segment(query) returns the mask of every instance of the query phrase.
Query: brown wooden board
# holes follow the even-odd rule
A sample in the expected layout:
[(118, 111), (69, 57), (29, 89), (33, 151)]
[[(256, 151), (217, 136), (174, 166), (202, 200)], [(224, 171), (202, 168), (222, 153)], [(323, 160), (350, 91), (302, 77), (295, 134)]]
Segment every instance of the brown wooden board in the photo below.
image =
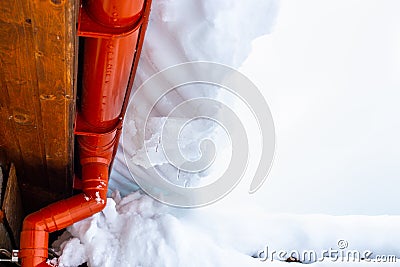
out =
[(7, 181), (7, 184), (4, 197), (4, 200), (2, 204), (2, 210), (4, 213), (4, 217), (11, 232), (12, 238), (15, 243), (15, 245), (19, 244), (20, 233), (22, 225), (23, 218), (22, 201), (21, 203), (20, 193), (17, 181), (16, 171), (14, 165), (11, 165)]
[[(3, 249), (11, 250), (12, 249), (12, 245), (10, 237), (6, 227), (3, 223), (5, 220), (5, 216), (4, 211), (0, 209), (0, 248), (5, 248)], [(2, 188), (4, 183), (5, 183), (5, 175), (4, 177), (2, 168), (0, 168), (0, 193), (1, 195), (2, 190), (1, 189)], [(1, 208), (1, 203), (2, 199), (0, 195), (0, 206)]]
[(73, 126), (75, 102), (76, 50), (76, 21), (78, 5), (76, 1), (56, 0), (11, 0), (9, 1), (0, 1), (0, 114), (0, 149), (5, 151), (9, 161), (15, 162), (21, 188), (24, 206), (28, 212), (35, 210), (46, 204), (65, 197), (71, 193), (72, 175), (73, 140)]
[(7, 251), (11, 251), (12, 249), (12, 245), (10, 239), (10, 238), (7, 231), (5, 226), (1, 223), (0, 224), (0, 248), (3, 248), (9, 250)]
[[(3, 199), (3, 183), (5, 183), (5, 180), (3, 174), (3, 169), (4, 168), (0, 167), (0, 204), (2, 203)], [(2, 214), (0, 214), (0, 221), (1, 223), (2, 215)]]

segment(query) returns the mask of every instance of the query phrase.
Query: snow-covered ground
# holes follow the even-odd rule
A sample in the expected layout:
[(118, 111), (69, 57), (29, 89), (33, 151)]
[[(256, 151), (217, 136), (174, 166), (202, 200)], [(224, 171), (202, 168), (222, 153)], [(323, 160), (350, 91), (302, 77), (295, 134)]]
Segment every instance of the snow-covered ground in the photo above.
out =
[[(108, 200), (106, 209), (92, 217), (73, 225), (54, 245), (63, 249), (60, 259), (62, 266), (76, 266), (87, 261), (90, 266), (193, 266), (206, 267), (229, 266), (288, 266), (289, 263), (283, 261), (291, 254), (305, 262), (314, 259), (321, 260), (310, 266), (379, 266), (383, 264), (374, 262), (383, 257), (388, 261), (390, 257), (400, 258), (398, 241), (400, 237), (398, 226), (400, 222), (400, 216), (352, 216), (300, 215), (267, 214), (259, 209), (245, 205), (225, 206), (212, 206), (196, 210), (183, 210), (166, 206), (138, 192), (122, 198), (117, 194)], [(301, 255), (312, 250), (315, 258)], [(361, 261), (362, 257), (370, 256), (371, 262)], [(325, 258), (322, 257), (326, 249), (334, 254), (325, 254)], [(384, 263), (395, 267), (399, 263)], [(269, 256), (266, 260), (262, 250)], [(262, 258), (252, 258), (258, 254)], [(353, 256), (348, 260), (348, 255)], [(290, 262), (290, 266), (296, 265)]]
[[(53, 245), (60, 255), (59, 266), (78, 266), (86, 261), (91, 266), (169, 267), (216, 266), (299, 266), (303, 264), (283, 262), (291, 255), (312, 266), (398, 266), (393, 261), (400, 261), (399, 209), (395, 200), (400, 171), (398, 167), (400, 144), (394, 137), (400, 133), (400, 126), (394, 114), (399, 114), (399, 108), (395, 106), (400, 70), (400, 42), (399, 17), (396, 11), (400, 2), (388, 0), (349, 1), (291, 0), (250, 0), (246, 1), (226, 0), (154, 0), (151, 18), (135, 83), (136, 88), (152, 75), (170, 66), (188, 61), (203, 60), (213, 61), (241, 69), (256, 82), (270, 104), (276, 125), (277, 143), (275, 163), (265, 185), (253, 195), (248, 194), (249, 185), (259, 154), (257, 137), (249, 138), (250, 154), (249, 171), (235, 190), (215, 204), (195, 209), (183, 209), (161, 204), (138, 190), (131, 175), (147, 175), (145, 171), (129, 172), (121, 146), (117, 154), (110, 183), (110, 197), (104, 211), (72, 226)], [(185, 90), (176, 90), (160, 103), (148, 127), (152, 135), (147, 137), (150, 148), (156, 147), (160, 122), (164, 120), (164, 108), (197, 95)], [(143, 119), (135, 110), (132, 121), (125, 121), (124, 126), (132, 137), (130, 142), (124, 144), (130, 161), (144, 167), (143, 154), (147, 150), (134, 138)], [(204, 123), (192, 127), (186, 135), (196, 141), (220, 130), (214, 125)], [(176, 171), (158, 151), (151, 155), (154, 164), (170, 177), (176, 177)], [(176, 183), (185, 186), (199, 184), (206, 175), (186, 175)], [(196, 157), (199, 152), (188, 139), (182, 153)], [(219, 98), (211, 88), (200, 89), (192, 87), (204, 96)], [(253, 52), (243, 65), (251, 50), (252, 40), (266, 34), (254, 42)], [(246, 127), (251, 130), (255, 121), (245, 121)], [(321, 215), (316, 213), (339, 214), (353, 214), (348, 216)], [(361, 216), (387, 213), (391, 216)], [(312, 252), (315, 258), (306, 258)]]

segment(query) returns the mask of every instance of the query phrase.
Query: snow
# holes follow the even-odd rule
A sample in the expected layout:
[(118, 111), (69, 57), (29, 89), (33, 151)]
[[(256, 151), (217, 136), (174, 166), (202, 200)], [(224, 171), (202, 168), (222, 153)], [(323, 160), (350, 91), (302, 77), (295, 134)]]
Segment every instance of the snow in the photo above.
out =
[[(200, 60), (207, 61), (212, 61), (238, 68), (251, 51), (251, 41), (258, 36), (271, 32), (277, 8), (277, 0), (254, 0), (245, 2), (226, 0), (211, 1), (179, 0), (153, 2), (149, 25), (139, 65), (135, 79), (135, 89), (153, 75), (164, 69), (181, 63)], [(119, 151), (115, 159), (111, 180), (108, 187), (112, 190), (120, 190), (124, 196), (136, 189), (126, 165), (122, 150), (130, 156), (130, 160), (142, 168), (133, 168), (138, 176), (151, 176), (145, 171), (149, 166), (144, 160), (145, 156), (149, 155), (153, 166), (157, 166), (158, 171), (165, 174), (168, 181), (174, 181), (179, 176), (178, 185), (191, 185), (202, 181), (207, 185), (217, 174), (210, 177), (206, 176), (211, 172), (206, 172), (191, 176), (179, 174), (177, 169), (172, 169), (162, 152), (158, 148), (161, 124), (172, 108), (176, 106), (184, 100), (200, 97), (218, 98), (219, 92), (214, 87), (192, 84), (178, 88), (172, 92), (165, 95), (155, 107), (153, 117), (148, 120), (140, 109), (132, 106), (133, 120), (126, 119), (124, 129), (129, 127), (127, 135), (131, 136), (131, 140), (125, 145), (120, 144)], [(214, 142), (218, 146), (226, 147), (230, 141), (220, 137), (224, 134), (221, 128), (207, 120), (190, 124), (183, 133), (180, 145), (186, 158), (196, 158), (199, 153), (198, 149), (188, 149), (197, 145), (199, 140), (206, 138), (213, 140), (219, 137), (220, 142)], [(157, 87), (147, 91), (140, 103), (147, 103), (152, 96), (160, 94)], [(215, 160), (216, 164), (226, 165), (225, 159), (230, 157), (220, 152)], [(142, 131), (136, 130), (146, 128), (146, 143), (144, 147), (141, 141)], [(170, 76), (165, 78), (165, 84), (172, 83)], [(190, 141), (185, 142), (185, 138), (195, 132)], [(252, 19), (238, 20), (238, 16)], [(260, 12), (261, 16), (254, 16), (255, 11)], [(211, 171), (216, 172), (215, 168)]]
[[(304, 160), (299, 152), (292, 157), (281, 155), (290, 154), (305, 134), (296, 128), (302, 121), (306, 107), (313, 107), (319, 98), (310, 100), (295, 90), (280, 94), (269, 87), (287, 83), (287, 87), (294, 87), (293, 77), (301, 81), (297, 74), (302, 64), (289, 72), (295, 76), (288, 78), (277, 71), (290, 67), (291, 61), (283, 55), (276, 56), (269, 54), (272, 64), (265, 69), (257, 65), (253, 70), (247, 61), (243, 69), (272, 81), (263, 92), (272, 103), (278, 122), (278, 131), (281, 142), (278, 151), (277, 165), (270, 181), (252, 197), (247, 194), (248, 183), (243, 183), (227, 197), (213, 205), (197, 209), (179, 209), (162, 204), (139, 191), (131, 175), (148, 175), (145, 170), (156, 165), (168, 178), (182, 187), (210, 183), (225, 163), (224, 157), (230, 157), (223, 148), (229, 147), (222, 129), (209, 122), (196, 122), (182, 132), (181, 151), (189, 160), (200, 157), (198, 142), (206, 137), (214, 141), (220, 154), (216, 159), (219, 168), (212, 168), (206, 172), (179, 177), (177, 170), (171, 167), (159, 147), (161, 127), (165, 121), (166, 111), (182, 100), (200, 96), (222, 98), (211, 88), (186, 87), (178, 89), (164, 98), (157, 106), (155, 112), (146, 125), (146, 147), (137, 141), (145, 119), (137, 109), (133, 115), (134, 120), (125, 121), (124, 126), (132, 138), (124, 147), (130, 161), (139, 167), (132, 173), (127, 169), (121, 143), (115, 160), (110, 183), (110, 195), (105, 210), (71, 226), (53, 245), (60, 258), (51, 260), (62, 266), (78, 266), (87, 261), (89, 266), (165, 267), (174, 266), (190, 267), (195, 266), (288, 266), (287, 262), (254, 257), (265, 251), (302, 252), (312, 250), (319, 255), (325, 250), (372, 252), (372, 260), (377, 256), (393, 256), (400, 259), (398, 242), (400, 238), (399, 228), (400, 216), (366, 216), (360, 215), (338, 216), (315, 214), (294, 215), (297, 210), (305, 210), (324, 199), (324, 195), (335, 189), (336, 197), (319, 205), (329, 211), (334, 211), (348, 204), (349, 198), (342, 201), (342, 190), (354, 192), (354, 187), (346, 188), (346, 182), (350, 180), (343, 169), (341, 173), (347, 180), (338, 184), (319, 184), (307, 179), (317, 165), (302, 165), (308, 172), (296, 175)], [(277, 13), (278, 2), (274, 0), (254, 0), (246, 1), (224, 0), (162, 0), (153, 2), (150, 22), (135, 83), (135, 89), (154, 74), (170, 66), (188, 61), (209, 60), (239, 68), (250, 52), (252, 41), (256, 38), (272, 31)], [(371, 261), (335, 261), (330, 257), (321, 262), (315, 262), (310, 266), (396, 266), (396, 263)], [(292, 39), (285, 39), (271, 48), (274, 52), (282, 45), (288, 45), (288, 54), (293, 47)], [(307, 62), (309, 53), (300, 56), (293, 62)], [(304, 108), (288, 112), (285, 105), (291, 105)], [(324, 174), (334, 180), (339, 178), (315, 171), (320, 179), (325, 179)], [(359, 7), (358, 1), (351, 1), (352, 10)], [(265, 213), (265, 207), (281, 213)], [(313, 150), (302, 147), (309, 157)], [(144, 158), (145, 154), (150, 155), (151, 165)], [(288, 1), (283, 0), (283, 8), (287, 10)], [(249, 141), (257, 146), (258, 139), (254, 138)], [(318, 81), (326, 81), (327, 77), (323, 75)], [(344, 249), (338, 248), (343, 242), (347, 245)], [(177, 125), (181, 118), (172, 118)], [(300, 8), (304, 5), (297, 1), (296, 7)], [(313, 12), (302, 9), (305, 15)], [(291, 262), (289, 266), (303, 266)], [(319, 103), (317, 110), (324, 110)], [(297, 14), (293, 10), (289, 17)], [(340, 165), (333, 160), (333, 165)]]
[[(288, 253), (294, 250), (300, 252), (313, 250), (319, 256), (327, 249), (341, 251), (338, 246), (338, 241), (343, 240), (348, 243), (348, 250), (361, 252), (371, 251), (373, 258), (379, 255), (400, 257), (398, 248), (400, 216), (348, 216), (268, 214), (254, 207), (240, 206), (223, 210), (211, 207), (195, 210), (185, 210), (169, 207), (140, 192), (135, 192), (123, 198), (115, 191), (112, 198), (109, 198), (104, 211), (73, 225), (55, 244), (56, 250), (62, 250), (59, 266), (76, 266), (87, 261), (90, 266), (152, 266), (156, 267), (191, 266), (264, 266), (270, 263), (271, 259), (265, 261), (251, 257), (268, 247), (268, 252), (284, 250)], [(342, 262), (340, 258), (337, 263), (326, 257), (323, 262), (316, 262), (311, 266), (381, 266), (382, 263), (359, 261)], [(276, 258), (272, 260), (274, 266), (285, 266), (289, 264)], [(387, 265), (396, 266), (395, 262)]]

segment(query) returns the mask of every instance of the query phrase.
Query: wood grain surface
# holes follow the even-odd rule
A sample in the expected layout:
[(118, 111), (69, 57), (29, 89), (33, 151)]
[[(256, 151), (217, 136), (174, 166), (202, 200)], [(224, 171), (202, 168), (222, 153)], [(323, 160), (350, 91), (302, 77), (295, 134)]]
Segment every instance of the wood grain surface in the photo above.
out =
[(15, 163), (19, 180), (25, 211), (30, 212), (56, 200), (71, 194), (73, 145), (73, 125), (76, 94), (75, 85), (77, 53), (76, 32), (77, 2), (62, 0), (10, 0), (0, 2), (0, 106), (0, 148), (8, 160)]

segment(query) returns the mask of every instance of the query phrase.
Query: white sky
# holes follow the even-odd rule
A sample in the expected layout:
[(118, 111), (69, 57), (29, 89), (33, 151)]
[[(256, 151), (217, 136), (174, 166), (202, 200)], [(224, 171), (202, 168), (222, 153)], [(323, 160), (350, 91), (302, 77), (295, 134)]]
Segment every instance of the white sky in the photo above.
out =
[(274, 116), (277, 136), (277, 149), (275, 162), (266, 183), (252, 198), (270, 211), (284, 212), (346, 214), (400, 214), (400, 127), (400, 0), (281, 0), (281, 5), (274, 32), (270, 35), (260, 38), (254, 42), (254, 50), (242, 69), (258, 86), (265, 96)]

